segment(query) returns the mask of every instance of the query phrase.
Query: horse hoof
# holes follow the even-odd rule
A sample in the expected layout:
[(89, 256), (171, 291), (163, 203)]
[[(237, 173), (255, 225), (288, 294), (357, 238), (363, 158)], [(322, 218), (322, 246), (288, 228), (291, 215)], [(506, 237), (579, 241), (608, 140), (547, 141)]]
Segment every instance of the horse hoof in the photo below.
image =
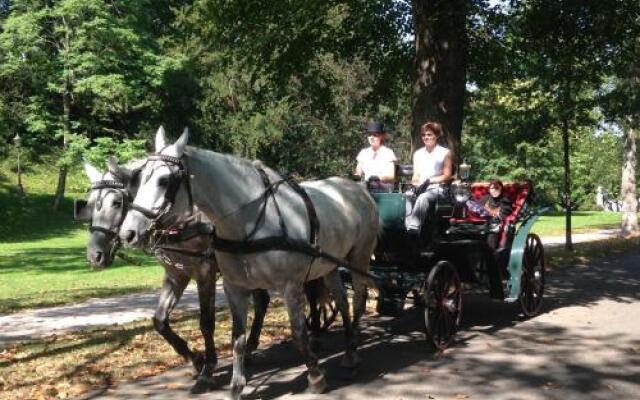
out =
[(319, 376), (315, 377), (309, 376), (307, 377), (309, 384), (307, 392), (313, 394), (320, 394), (325, 392), (327, 388), (327, 384), (324, 375), (320, 374)]
[(191, 388), (190, 393), (196, 395), (211, 391), (217, 388), (218, 384), (216, 380), (213, 377), (203, 376), (202, 375), (197, 377), (197, 380), (193, 387)]
[(227, 398), (231, 400), (241, 400), (242, 398), (242, 392), (244, 388), (244, 386), (236, 387), (232, 385), (231, 390)]

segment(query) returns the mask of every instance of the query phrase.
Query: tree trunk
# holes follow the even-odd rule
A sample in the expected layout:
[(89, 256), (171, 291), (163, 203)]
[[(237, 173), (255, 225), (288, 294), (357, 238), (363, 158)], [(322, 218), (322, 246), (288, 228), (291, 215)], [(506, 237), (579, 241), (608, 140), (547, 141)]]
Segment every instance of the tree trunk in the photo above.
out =
[(467, 51), (466, 18), (468, 7), (468, 0), (413, 0), (416, 55), (414, 60), (412, 96), (412, 152), (423, 145), (420, 136), (420, 126), (428, 120), (440, 122), (449, 147), (453, 154), (456, 165), (459, 160), (459, 151), (461, 136), (466, 78)]
[[(62, 95), (63, 103), (63, 151), (67, 150), (68, 139), (71, 132), (71, 112), (72, 92), (73, 88), (70, 73), (67, 69), (68, 64), (66, 58), (71, 49), (70, 29), (66, 22), (66, 19), (63, 18), (63, 23), (65, 27), (65, 35), (61, 44), (64, 50), (65, 63), (64, 78), (64, 86)], [(59, 170), (58, 182), (54, 199), (53, 209), (58, 211), (64, 197), (66, 186), (67, 169), (66, 166), (61, 166)]]
[(637, 163), (636, 142), (636, 132), (632, 124), (622, 128), (625, 130), (624, 135), (623, 162), (621, 184), (621, 193), (623, 205), (623, 215), (621, 227), (622, 234), (626, 236), (639, 234), (639, 230), (637, 216), (637, 208), (638, 206), (636, 192), (636, 167)]
[(569, 251), (573, 251), (571, 226), (572, 204), (571, 197), (572, 193), (571, 188), (570, 159), (570, 155), (569, 151), (570, 147), (569, 138), (569, 128), (568, 115), (565, 113), (562, 118), (562, 130), (564, 165), (564, 192), (563, 201), (565, 208), (565, 218), (566, 222), (565, 227), (565, 249)]
[[(71, 103), (70, 84), (70, 80), (67, 76), (65, 83), (65, 90), (63, 94), (63, 151), (66, 151), (68, 136), (70, 133), (70, 117)], [(58, 211), (62, 200), (63, 200), (66, 186), (66, 182), (67, 170), (66, 166), (60, 166), (58, 180), (54, 201), (53, 209)]]

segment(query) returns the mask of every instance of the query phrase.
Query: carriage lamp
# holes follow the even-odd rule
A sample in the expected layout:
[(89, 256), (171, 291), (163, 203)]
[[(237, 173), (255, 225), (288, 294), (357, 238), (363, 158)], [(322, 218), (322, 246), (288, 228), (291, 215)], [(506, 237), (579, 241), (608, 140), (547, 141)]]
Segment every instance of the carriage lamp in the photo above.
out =
[(460, 179), (464, 181), (468, 180), (470, 176), (470, 173), (471, 165), (467, 164), (465, 160), (464, 162), (464, 159), (462, 164), (460, 164), (459, 169)]
[(22, 139), (17, 132), (16, 135), (13, 139), (17, 152), (17, 168), (18, 182), (17, 187), (20, 194), (24, 194), (24, 190), (21, 179), (21, 167), (20, 163), (21, 149), (21, 145)]
[(470, 185), (468, 182), (460, 181), (452, 183), (451, 189), (454, 200), (458, 203), (462, 204), (466, 202), (471, 197)]

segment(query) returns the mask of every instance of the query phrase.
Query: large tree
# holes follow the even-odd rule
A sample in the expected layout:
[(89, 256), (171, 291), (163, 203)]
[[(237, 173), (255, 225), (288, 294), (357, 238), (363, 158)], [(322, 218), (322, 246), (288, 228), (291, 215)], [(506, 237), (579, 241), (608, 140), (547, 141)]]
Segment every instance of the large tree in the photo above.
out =
[(542, 90), (551, 94), (553, 103), (552, 109), (555, 119), (555, 127), (559, 128), (562, 134), (563, 163), (564, 167), (563, 201), (566, 212), (566, 249), (573, 249), (571, 233), (571, 211), (574, 206), (572, 192), (572, 179), (570, 157), (570, 143), (571, 133), (584, 123), (578, 114), (595, 106), (589, 93), (599, 87), (606, 65), (606, 58), (612, 32), (608, 23), (615, 12), (608, 3), (596, 0), (559, 0), (552, 2), (544, 0), (525, 0), (518, 2), (513, 15), (515, 45), (519, 52), (520, 64), (530, 79), (537, 83)]
[(637, 215), (638, 200), (637, 193), (637, 133), (640, 126), (640, 2), (629, 0), (618, 0), (608, 3), (615, 12), (609, 15), (609, 23), (615, 34), (611, 39), (608, 46), (611, 51), (607, 60), (610, 67), (608, 71), (610, 78), (603, 87), (602, 106), (608, 118), (621, 128), (624, 136), (623, 161), (621, 180), (621, 196), (623, 203), (623, 217), (621, 227), (624, 235), (634, 235), (640, 232)]
[(415, 35), (415, 53), (412, 77), (412, 144), (414, 149), (421, 145), (420, 134), (420, 125), (429, 120), (439, 121), (442, 125), (446, 139), (456, 159), (458, 159), (461, 137), (466, 79), (467, 55), (467, 18), (472, 2), (468, 0), (412, 0)]

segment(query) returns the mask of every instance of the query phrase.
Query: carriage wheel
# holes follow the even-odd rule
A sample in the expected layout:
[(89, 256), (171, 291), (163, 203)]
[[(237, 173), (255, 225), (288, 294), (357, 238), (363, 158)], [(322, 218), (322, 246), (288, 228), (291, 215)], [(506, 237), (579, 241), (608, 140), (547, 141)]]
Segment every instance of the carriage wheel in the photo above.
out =
[(526, 244), (523, 256), (523, 265), (521, 283), (521, 289), (519, 299), (523, 314), (527, 317), (531, 317), (535, 315), (539, 312), (542, 302), (545, 280), (545, 273), (544, 250), (540, 238), (535, 234), (528, 234)]
[(321, 303), (316, 305), (317, 318), (316, 319), (310, 309), (308, 313), (306, 319), (308, 329), (312, 332), (316, 334), (323, 332), (329, 329), (331, 325), (335, 322), (338, 311), (335, 302), (332, 298), (330, 301)]
[(451, 342), (456, 332), (461, 319), (462, 303), (462, 298), (461, 281), (454, 265), (447, 261), (440, 261), (431, 269), (422, 295), (425, 306), (425, 322), (426, 332), (429, 339), (438, 350), (444, 350)]

